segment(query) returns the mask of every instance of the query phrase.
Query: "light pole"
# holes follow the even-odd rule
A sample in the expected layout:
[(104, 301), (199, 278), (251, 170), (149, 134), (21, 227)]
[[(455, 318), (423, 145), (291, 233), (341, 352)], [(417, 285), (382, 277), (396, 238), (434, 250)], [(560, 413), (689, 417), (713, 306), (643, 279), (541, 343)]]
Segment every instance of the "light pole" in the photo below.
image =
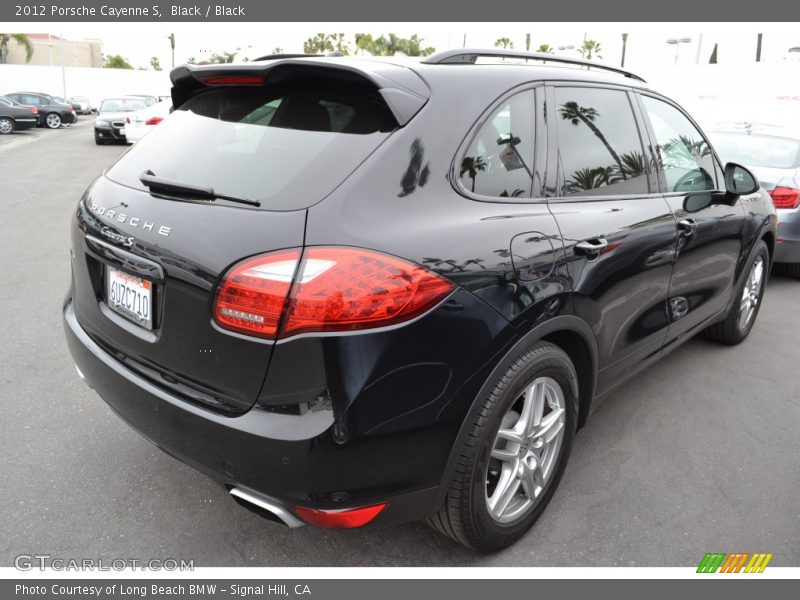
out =
[(675, 52), (674, 65), (676, 65), (678, 60), (680, 44), (687, 44), (692, 41), (691, 37), (682, 37), (680, 38), (670, 38), (666, 40), (666, 43), (675, 46)]
[(621, 34), (622, 38), (622, 47), (621, 64), (621, 68), (624, 68), (625, 64), (626, 53), (626, 49), (628, 37), (629, 33), (623, 33)]

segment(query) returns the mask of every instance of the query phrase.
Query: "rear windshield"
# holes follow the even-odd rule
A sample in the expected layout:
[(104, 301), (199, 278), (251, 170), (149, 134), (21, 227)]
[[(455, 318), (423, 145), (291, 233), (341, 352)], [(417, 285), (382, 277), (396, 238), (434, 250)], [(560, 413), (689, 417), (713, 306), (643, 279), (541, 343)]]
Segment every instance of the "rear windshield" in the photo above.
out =
[(765, 135), (737, 133), (712, 133), (711, 137), (715, 148), (723, 162), (736, 162), (746, 166), (780, 168), (788, 169), (800, 166), (800, 141), (787, 138)]
[(121, 99), (107, 99), (102, 102), (100, 112), (132, 112), (144, 109), (147, 106), (143, 100)]
[(319, 201), (333, 190), (391, 134), (398, 124), (377, 91), (340, 89), (344, 86), (318, 87), (305, 80), (303, 85), (276, 85), (209, 88), (190, 98), (118, 161), (107, 173), (108, 178), (128, 186), (145, 189), (138, 177), (148, 169), (158, 177), (198, 186), (211, 187), (218, 194), (259, 201), (263, 210), (289, 210), (305, 208)]

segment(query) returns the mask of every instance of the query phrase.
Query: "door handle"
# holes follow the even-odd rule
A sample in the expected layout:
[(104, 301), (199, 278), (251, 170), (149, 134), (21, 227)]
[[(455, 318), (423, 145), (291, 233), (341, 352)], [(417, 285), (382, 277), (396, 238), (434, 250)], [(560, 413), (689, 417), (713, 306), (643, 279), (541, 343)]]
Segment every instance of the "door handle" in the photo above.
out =
[(576, 254), (592, 256), (600, 254), (605, 249), (608, 247), (608, 241), (603, 238), (597, 238), (595, 239), (587, 240), (576, 244), (574, 249)]
[(697, 226), (697, 222), (693, 219), (685, 219), (678, 222), (678, 227), (682, 235), (689, 237), (695, 233)]

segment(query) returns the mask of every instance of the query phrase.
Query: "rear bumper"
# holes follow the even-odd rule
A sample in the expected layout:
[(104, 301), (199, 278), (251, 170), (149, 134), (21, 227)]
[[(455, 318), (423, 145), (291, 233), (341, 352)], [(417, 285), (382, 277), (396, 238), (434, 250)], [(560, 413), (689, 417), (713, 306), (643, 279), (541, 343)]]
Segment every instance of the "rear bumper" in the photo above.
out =
[(64, 309), (64, 326), (70, 352), (83, 378), (127, 424), (167, 453), (192, 466), (228, 489), (239, 488), (262, 494), (290, 511), (294, 505), (322, 509), (344, 509), (385, 502), (390, 504), (372, 523), (392, 523), (421, 519), (432, 511), (439, 483), (423, 483), (408, 477), (408, 471), (430, 451), (439, 454), (443, 445), (452, 444), (453, 433), (432, 426), (415, 431), (357, 440), (339, 447), (330, 432), (334, 416), (331, 410), (310, 411), (301, 416), (280, 414), (254, 409), (236, 418), (217, 414), (174, 397), (153, 383), (127, 368), (93, 341), (78, 322), (69, 300)]
[(777, 209), (779, 224), (777, 235), (778, 239), (775, 254), (775, 262), (782, 263), (800, 263), (800, 208), (796, 209)]
[(35, 127), (38, 123), (37, 118), (33, 117), (29, 119), (15, 118), (15, 128), (17, 131), (26, 130)]

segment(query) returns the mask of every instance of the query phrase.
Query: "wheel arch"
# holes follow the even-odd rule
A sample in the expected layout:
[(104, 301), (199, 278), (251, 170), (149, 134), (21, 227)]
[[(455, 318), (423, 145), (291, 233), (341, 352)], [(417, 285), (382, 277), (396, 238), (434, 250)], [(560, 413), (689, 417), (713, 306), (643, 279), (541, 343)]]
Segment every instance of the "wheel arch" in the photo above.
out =
[(546, 341), (556, 345), (566, 352), (575, 366), (578, 376), (578, 405), (577, 425), (579, 429), (585, 423), (590, 411), (596, 388), (598, 365), (598, 352), (596, 339), (590, 326), (580, 318), (570, 315), (561, 315), (553, 318), (537, 326), (517, 340), (497, 363), (479, 390), (465, 416), (450, 452), (434, 502), (428, 511), (428, 515), (434, 514), (444, 501), (455, 473), (460, 450), (469, 433), (471, 423), (480, 411), (481, 399), (487, 396), (498, 379), (511, 365), (520, 353), (527, 347), (539, 341)]

